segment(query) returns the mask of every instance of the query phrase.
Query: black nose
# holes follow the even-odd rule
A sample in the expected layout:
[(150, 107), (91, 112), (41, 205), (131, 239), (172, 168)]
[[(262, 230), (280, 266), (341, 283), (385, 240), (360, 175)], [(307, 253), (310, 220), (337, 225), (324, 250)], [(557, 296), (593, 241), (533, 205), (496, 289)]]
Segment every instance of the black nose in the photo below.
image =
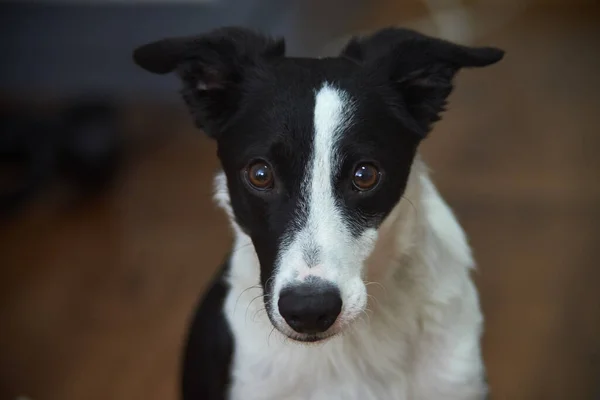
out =
[(290, 327), (299, 333), (310, 334), (325, 332), (335, 321), (341, 311), (342, 305), (342, 300), (339, 290), (334, 286), (325, 282), (317, 281), (314, 280), (308, 283), (303, 283), (299, 285), (289, 286), (281, 290), (278, 305), (280, 313)]

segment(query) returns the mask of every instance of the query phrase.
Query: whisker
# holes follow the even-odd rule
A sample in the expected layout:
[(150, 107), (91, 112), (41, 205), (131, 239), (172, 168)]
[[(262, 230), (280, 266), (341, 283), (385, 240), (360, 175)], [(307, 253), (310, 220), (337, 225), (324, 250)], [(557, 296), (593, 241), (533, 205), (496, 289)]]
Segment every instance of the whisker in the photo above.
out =
[(385, 295), (387, 300), (389, 294), (388, 293), (388, 289), (382, 283), (374, 281), (365, 281), (365, 286), (367, 287), (371, 285), (374, 285), (381, 288)]
[(237, 252), (247, 248), (248, 247), (253, 246), (253, 243), (251, 242), (249, 243), (247, 243), (238, 247), (235, 247), (231, 250), (230, 255), (230, 256), (236, 253)]
[(242, 295), (247, 291), (253, 289), (260, 289), (260, 286), (258, 285), (253, 285), (243, 290), (238, 296), (236, 300), (236, 302), (234, 306), (234, 316), (237, 309), (237, 306)]
[(418, 216), (418, 210), (415, 206), (413, 202), (406, 196), (404, 195), (402, 195), (401, 198), (406, 200), (412, 207), (416, 215)]
[(264, 288), (268, 288), (268, 286), (271, 280), (275, 278), (274, 277), (273, 275), (271, 276), (266, 280), (264, 284)]
[(368, 299), (372, 299), (376, 304), (377, 307), (380, 308), (381, 308), (381, 304), (377, 298), (376, 296), (375, 298), (375, 296), (371, 294), (367, 294)]
[(262, 293), (257, 296), (256, 296), (248, 303), (245, 314), (245, 322), (247, 322), (247, 314), (252, 303), (256, 300), (264, 296), (263, 295)]
[(256, 322), (256, 318), (259, 313), (261, 312), (265, 312), (266, 315), (266, 307), (264, 307), (262, 308), (257, 310), (254, 314), (252, 320), (252, 322)]
[(365, 310), (361, 310), (361, 314), (362, 314), (366, 315), (367, 319), (367, 322), (370, 326), (371, 322), (370, 316), (368, 312), (373, 312), (370, 309), (366, 308)]
[(271, 336), (273, 333), (275, 329), (275, 327), (273, 326), (268, 336), (267, 343), (268, 347), (270, 347), (270, 340)]

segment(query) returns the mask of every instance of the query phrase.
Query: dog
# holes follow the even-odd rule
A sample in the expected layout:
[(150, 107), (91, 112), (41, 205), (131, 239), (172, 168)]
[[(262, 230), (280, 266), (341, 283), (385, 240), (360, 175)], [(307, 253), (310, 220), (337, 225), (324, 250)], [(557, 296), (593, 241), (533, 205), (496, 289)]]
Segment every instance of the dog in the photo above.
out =
[(303, 400), (481, 400), (489, 393), (480, 347), (483, 322), (477, 291), (469, 275), (475, 264), (464, 232), (432, 182), (417, 148), (441, 116), (453, 87), (453, 79), (461, 68), (489, 66), (503, 59), (504, 51), (493, 47), (466, 47), (404, 28), (386, 28), (369, 35), (352, 38), (337, 57), (313, 59), (285, 56), (285, 40), (236, 26), (220, 28), (197, 36), (167, 38), (140, 46), (132, 53), (136, 64), (154, 74), (176, 73), (182, 81), (182, 95), (198, 128), (215, 140), (222, 169), (215, 178), (215, 200), (230, 218), (235, 242), (214, 282), (201, 301), (190, 324), (182, 365), (182, 395), (184, 399)]

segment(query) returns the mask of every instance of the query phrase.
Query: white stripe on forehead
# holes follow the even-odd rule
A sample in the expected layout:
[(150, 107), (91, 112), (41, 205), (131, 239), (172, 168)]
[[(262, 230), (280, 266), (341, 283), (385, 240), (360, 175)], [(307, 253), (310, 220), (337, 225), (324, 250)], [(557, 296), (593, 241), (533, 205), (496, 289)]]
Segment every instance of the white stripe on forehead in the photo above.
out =
[(315, 105), (313, 118), (314, 130), (312, 152), (304, 174), (302, 188), (304, 203), (299, 205), (305, 210), (306, 221), (299, 232), (291, 232), (292, 236), (288, 236), (279, 258), (279, 269), (280, 279), (288, 282), (309, 273), (316, 274), (323, 269), (314, 267), (327, 265), (329, 274), (338, 272), (332, 270), (344, 259), (345, 248), (351, 241), (351, 235), (343, 220), (342, 212), (336, 203), (333, 183), (333, 176), (339, 168), (338, 142), (351, 121), (353, 107), (348, 94), (326, 83), (315, 94)]
[(335, 172), (334, 169), (337, 165), (338, 156), (336, 147), (340, 137), (349, 124), (352, 110), (352, 105), (346, 93), (327, 84), (326, 84), (316, 93), (314, 115), (314, 127), (315, 128), (313, 162), (313, 178), (317, 176), (314, 173), (322, 169), (326, 168), (328, 173)]
[[(352, 113), (352, 104), (347, 94), (325, 83), (315, 96), (313, 153), (311, 163), (308, 167), (304, 190), (308, 192), (304, 194), (308, 200), (308, 210), (307, 233), (313, 237), (308, 241), (317, 245), (317, 249), (330, 244), (333, 238), (339, 238), (346, 229), (343, 223), (339, 208), (334, 200), (333, 176), (337, 171), (339, 164), (338, 143), (345, 130), (349, 125)], [(302, 249), (311, 252), (316, 249)]]
[(350, 230), (341, 207), (337, 202), (332, 178), (339, 172), (341, 157), (339, 146), (340, 140), (351, 125), (355, 107), (350, 95), (326, 83), (315, 94), (315, 105), (313, 118), (314, 130), (312, 153), (303, 178), (302, 191), (306, 203), (298, 205), (306, 212), (306, 221), (299, 231), (291, 232), (279, 254), (275, 274), (274, 293), (277, 297), (283, 287), (298, 284), (311, 276), (322, 278), (339, 288), (344, 305), (341, 319), (351, 319), (366, 303), (366, 290), (362, 281), (362, 272), (363, 262), (372, 249), (377, 235), (375, 230), (368, 229), (356, 238)]

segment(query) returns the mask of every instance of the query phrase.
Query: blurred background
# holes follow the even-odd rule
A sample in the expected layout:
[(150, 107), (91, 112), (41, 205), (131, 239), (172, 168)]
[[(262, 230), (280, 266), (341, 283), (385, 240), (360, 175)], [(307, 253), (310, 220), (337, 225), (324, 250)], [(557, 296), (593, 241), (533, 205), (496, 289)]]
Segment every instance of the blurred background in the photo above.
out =
[(508, 51), (505, 59), (493, 67), (461, 73), (447, 113), (421, 148), (441, 192), (455, 210), (470, 238), (479, 267), (476, 277), (487, 322), (483, 348), (494, 400), (600, 399), (600, 220), (600, 4), (593, 0), (200, 0), (44, 1), (0, 2), (0, 400), (26, 396), (34, 400), (177, 400), (179, 357), (190, 312), (231, 244), (227, 222), (211, 201), (212, 176), (217, 166), (214, 144), (194, 129), (178, 95), (176, 78), (154, 76), (133, 66), (130, 53), (135, 46), (167, 36), (199, 33), (222, 25), (241, 24), (286, 37), (290, 55), (319, 55), (335, 53), (350, 35), (390, 25), (404, 25), (465, 44), (495, 45)]

